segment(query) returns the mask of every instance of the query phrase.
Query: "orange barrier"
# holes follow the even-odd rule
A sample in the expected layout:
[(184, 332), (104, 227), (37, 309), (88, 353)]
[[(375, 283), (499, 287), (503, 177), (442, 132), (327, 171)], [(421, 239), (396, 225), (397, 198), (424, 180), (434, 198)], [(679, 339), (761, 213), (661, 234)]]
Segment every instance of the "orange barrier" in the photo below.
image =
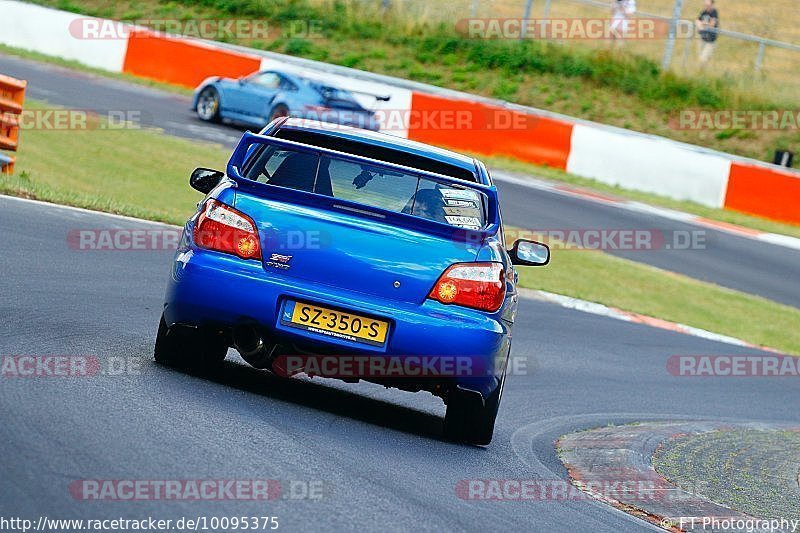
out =
[[(19, 143), (19, 114), (22, 112), (27, 82), (23, 80), (19, 80), (0, 74), (0, 149), (16, 151)], [(15, 158), (0, 153), (0, 172), (7, 174), (13, 173)]]
[(565, 122), (496, 106), (464, 100), (456, 100), (413, 91), (409, 119), (408, 137), (413, 140), (488, 155), (499, 155), (512, 157), (527, 162), (565, 169), (570, 149), (572, 129), (572, 124)]
[(18, 115), (4, 111), (0, 113), (0, 150), (7, 150), (16, 151), (18, 147), (19, 125)]
[(193, 88), (206, 78), (212, 76), (220, 76), (236, 78), (260, 70), (261, 58), (205, 45), (199, 42), (165, 37), (146, 30), (136, 30), (131, 32), (128, 42), (128, 46), (123, 67), (123, 72), (159, 81), (171, 83)]
[(731, 167), (724, 207), (730, 209), (772, 219), (796, 224), (800, 223), (800, 174), (762, 166), (744, 164), (733, 162)]
[(0, 74), (0, 111), (15, 114), (19, 114), (23, 109), (25, 91), (27, 83), (26, 81), (13, 78)]

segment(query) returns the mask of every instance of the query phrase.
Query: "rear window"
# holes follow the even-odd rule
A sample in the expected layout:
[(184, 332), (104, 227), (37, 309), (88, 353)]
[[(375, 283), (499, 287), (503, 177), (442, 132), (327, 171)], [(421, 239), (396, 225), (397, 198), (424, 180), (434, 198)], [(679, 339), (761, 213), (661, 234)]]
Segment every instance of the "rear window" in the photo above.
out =
[(462, 167), (412, 153), (382, 146), (365, 143), (322, 133), (297, 129), (282, 128), (275, 132), (275, 137), (301, 143), (346, 153), (350, 153), (373, 159), (405, 166), (473, 182), (477, 182), (475, 174), (471, 171)]
[(263, 183), (329, 196), (391, 211), (413, 215), (467, 229), (479, 229), (485, 227), (484, 198), (480, 192), (464, 187), (445, 185), (429, 179), (375, 165), (360, 163), (328, 156), (267, 146), (245, 173), (246, 178)]
[(348, 91), (328, 86), (316, 85), (315, 87), (321, 94), (325, 99), (332, 100), (336, 100), (346, 102), (356, 103), (351, 93)]

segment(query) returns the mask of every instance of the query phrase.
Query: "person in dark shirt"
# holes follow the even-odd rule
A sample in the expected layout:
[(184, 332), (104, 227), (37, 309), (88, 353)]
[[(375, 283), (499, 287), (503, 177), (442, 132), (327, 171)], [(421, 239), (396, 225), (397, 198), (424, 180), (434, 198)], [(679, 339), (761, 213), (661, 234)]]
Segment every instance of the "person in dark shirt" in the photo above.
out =
[(715, 6), (715, 0), (705, 0), (704, 4), (704, 8), (697, 19), (696, 24), (701, 40), (700, 51), (699, 58), (701, 65), (705, 65), (709, 60), (713, 52), (718, 35), (717, 30), (719, 27), (719, 17), (718, 12)]

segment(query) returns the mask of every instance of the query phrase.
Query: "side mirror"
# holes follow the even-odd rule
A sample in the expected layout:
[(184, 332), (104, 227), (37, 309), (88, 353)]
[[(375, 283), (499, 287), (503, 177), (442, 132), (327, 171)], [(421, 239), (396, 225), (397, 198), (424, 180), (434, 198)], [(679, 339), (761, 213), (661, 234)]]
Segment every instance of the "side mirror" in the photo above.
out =
[(550, 257), (550, 252), (549, 247), (545, 244), (533, 241), (524, 240), (520, 239), (515, 242), (509, 253), (513, 265), (530, 266), (543, 266), (549, 263)]
[(192, 188), (202, 193), (207, 194), (218, 185), (225, 176), (224, 173), (216, 170), (204, 168), (197, 168), (191, 174), (189, 182)]

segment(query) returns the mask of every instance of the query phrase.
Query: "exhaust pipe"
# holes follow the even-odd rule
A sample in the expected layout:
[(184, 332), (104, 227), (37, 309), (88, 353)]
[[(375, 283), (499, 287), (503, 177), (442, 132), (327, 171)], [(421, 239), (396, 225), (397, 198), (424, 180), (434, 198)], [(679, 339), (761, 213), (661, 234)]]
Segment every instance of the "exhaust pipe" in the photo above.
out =
[(234, 327), (232, 334), (233, 342), (234, 346), (246, 362), (257, 369), (269, 369), (271, 366), (276, 345), (267, 343), (262, 336), (254, 327), (247, 325), (240, 325)]

